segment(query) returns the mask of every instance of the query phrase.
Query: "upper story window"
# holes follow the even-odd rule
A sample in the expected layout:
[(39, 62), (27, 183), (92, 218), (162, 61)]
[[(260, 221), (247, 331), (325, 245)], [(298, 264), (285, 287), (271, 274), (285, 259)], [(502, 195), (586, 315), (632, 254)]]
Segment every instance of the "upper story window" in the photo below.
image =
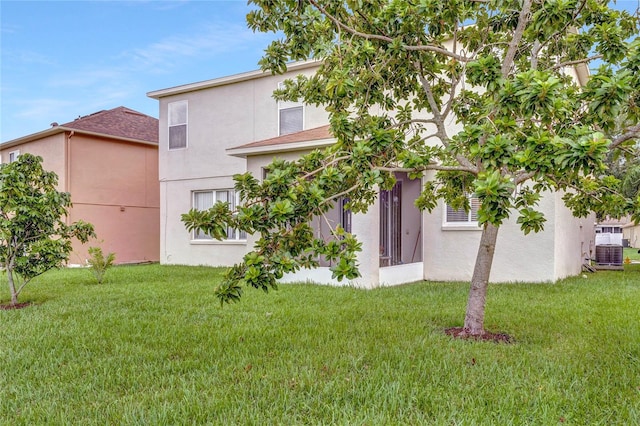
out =
[[(193, 208), (199, 210), (209, 210), (216, 202), (225, 202), (229, 204), (229, 207), (232, 211), (240, 202), (240, 198), (238, 193), (231, 189), (227, 189), (223, 190), (218, 190), (196, 191), (193, 192)], [(226, 241), (245, 241), (247, 237), (246, 232), (229, 227), (228, 226)], [(213, 240), (213, 238), (201, 231), (195, 231), (192, 238), (195, 240)]]
[(621, 227), (613, 226), (603, 226), (599, 228), (596, 228), (596, 233), (623, 233), (622, 229)]
[(17, 150), (9, 152), (8, 157), (9, 155), (9, 161), (7, 162), (11, 163), (17, 160), (20, 154), (20, 150)]
[(480, 199), (473, 197), (469, 197), (469, 202), (470, 206), (469, 211), (465, 211), (465, 209), (455, 209), (448, 205), (446, 205), (445, 225), (473, 225), (477, 226), (478, 220), (478, 211), (480, 207)]
[(187, 148), (187, 134), (188, 102), (186, 101), (181, 101), (173, 102), (168, 104), (168, 118), (169, 150)]
[[(278, 101), (279, 123), (279, 135), (284, 135), (304, 130), (303, 129), (304, 117), (304, 108), (303, 103), (299, 102), (283, 101)], [(279, 83), (279, 88), (283, 88), (283, 83)]]

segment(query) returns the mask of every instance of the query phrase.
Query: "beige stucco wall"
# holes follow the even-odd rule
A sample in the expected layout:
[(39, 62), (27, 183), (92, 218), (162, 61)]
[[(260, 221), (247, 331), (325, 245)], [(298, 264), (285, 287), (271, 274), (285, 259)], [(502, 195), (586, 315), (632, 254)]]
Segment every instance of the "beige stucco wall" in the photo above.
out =
[[(543, 232), (524, 234), (517, 223), (517, 211), (500, 227), (490, 279), (491, 282), (552, 282), (562, 278), (580, 273), (583, 256), (589, 249), (589, 244), (593, 242), (593, 228), (588, 226), (594, 222), (592, 217), (576, 221), (563, 203), (559, 194), (545, 194), (540, 201), (539, 210), (544, 213), (547, 220)], [(424, 225), (426, 238), (424, 242), (424, 271), (426, 279), (440, 281), (467, 281), (471, 279), (475, 262), (481, 234), (481, 228), (449, 227), (444, 225), (445, 208), (442, 202), (432, 213), (425, 215)]]
[(583, 218), (575, 218), (571, 212), (564, 204), (561, 193), (554, 193), (555, 198), (556, 234), (554, 250), (556, 262), (555, 265), (555, 279), (559, 279), (578, 274), (581, 272), (581, 266), (587, 258), (593, 256), (595, 259), (595, 222), (596, 218), (595, 214), (591, 214)]
[[(244, 253), (252, 247), (254, 241), (250, 236), (246, 243), (194, 242), (180, 220), (180, 215), (191, 209), (191, 192), (198, 189), (229, 189), (233, 187), (232, 175), (247, 170), (260, 178), (262, 166), (272, 161), (273, 155), (252, 157), (247, 161), (227, 155), (225, 149), (277, 136), (278, 111), (277, 104), (271, 97), (271, 93), (286, 76), (265, 76), (234, 80), (230, 84), (215, 82), (206, 87), (194, 82), (195, 87), (169, 89), (152, 94), (159, 99), (160, 117), (160, 174), (162, 198), (161, 209), (161, 263), (231, 265), (239, 261)], [(481, 232), (478, 228), (443, 226), (444, 204), (439, 205), (432, 213), (422, 214), (421, 262), (386, 268), (379, 268), (379, 224), (378, 205), (374, 204), (366, 215), (353, 215), (353, 231), (364, 245), (359, 260), (364, 277), (349, 284), (367, 287), (425, 279), (436, 280), (469, 280), (472, 275)], [(550, 195), (543, 198), (540, 207), (547, 217), (545, 232), (523, 236), (515, 217), (503, 225), (499, 234), (491, 280), (495, 282), (526, 281), (551, 281), (578, 272), (588, 230), (570, 217), (559, 207), (557, 198)], [(187, 149), (168, 151), (167, 108), (168, 102), (188, 100), (188, 144)], [(319, 109), (306, 107), (304, 128), (308, 129), (327, 124), (327, 113)], [(309, 279), (316, 282), (333, 282), (326, 268), (313, 273), (298, 274), (290, 279)], [(289, 153), (277, 155), (286, 159), (296, 159), (300, 153)], [(307, 74), (314, 72), (311, 68), (303, 70)]]
[[(160, 252), (160, 262), (170, 264), (231, 265), (238, 262), (252, 243), (230, 242), (212, 242), (192, 241), (180, 219), (181, 214), (186, 213), (192, 206), (192, 190), (206, 190), (233, 189), (232, 175), (246, 172), (246, 161), (242, 158), (232, 157), (226, 153), (226, 149), (278, 136), (278, 103), (270, 96), (282, 80), (302, 73), (309, 74), (313, 71), (306, 69), (281, 76), (273, 76), (268, 74), (255, 78), (181, 94), (164, 96), (159, 99), (160, 134), (159, 153), (159, 173), (162, 197), (160, 227), (161, 231)], [(187, 148), (168, 151), (168, 103), (183, 100), (188, 100), (188, 135)], [(304, 106), (304, 130), (326, 125), (327, 115), (324, 110), (311, 106)]]
[(640, 224), (638, 225), (634, 225), (623, 227), (623, 239), (627, 239), (629, 242), (629, 246), (636, 248), (640, 247)]
[(193, 241), (191, 233), (187, 231), (180, 219), (181, 215), (191, 209), (192, 197), (191, 193), (196, 190), (229, 189), (233, 188), (233, 182), (230, 176), (223, 177), (193, 180), (180, 180), (162, 183), (161, 188), (172, 196), (163, 199), (166, 203), (161, 220), (161, 263), (170, 264), (179, 264), (221, 266), (230, 266), (240, 261), (242, 257), (246, 252), (247, 242), (204, 240)]

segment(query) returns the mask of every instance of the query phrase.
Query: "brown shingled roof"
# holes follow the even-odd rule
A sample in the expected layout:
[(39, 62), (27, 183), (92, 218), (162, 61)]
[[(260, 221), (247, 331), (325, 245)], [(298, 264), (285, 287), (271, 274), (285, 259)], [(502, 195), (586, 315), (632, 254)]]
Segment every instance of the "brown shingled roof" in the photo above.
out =
[(109, 110), (104, 110), (86, 116), (80, 117), (73, 121), (64, 124), (61, 126), (78, 130), (131, 139), (157, 143), (159, 139), (159, 128), (158, 119), (141, 113), (122, 106)]
[(330, 126), (327, 125), (311, 129), (288, 134), (264, 140), (254, 142), (235, 147), (235, 149), (244, 148), (254, 148), (268, 146), (281, 145), (327, 139), (334, 138), (330, 132)]

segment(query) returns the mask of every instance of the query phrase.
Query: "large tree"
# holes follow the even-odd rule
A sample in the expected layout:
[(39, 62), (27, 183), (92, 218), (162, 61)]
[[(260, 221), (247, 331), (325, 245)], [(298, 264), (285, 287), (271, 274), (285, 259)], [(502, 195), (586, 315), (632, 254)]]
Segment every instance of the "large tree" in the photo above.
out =
[[(236, 185), (245, 203), (233, 213), (222, 203), (205, 212), (192, 211), (182, 217), (189, 229), (199, 229), (223, 239), (228, 225), (260, 235), (254, 250), (230, 270), (217, 292), (222, 302), (239, 299), (243, 283), (268, 290), (282, 274), (303, 267), (314, 267), (321, 256), (334, 260), (333, 274), (339, 279), (358, 276), (355, 252), (361, 247), (354, 237), (337, 228), (335, 240), (328, 242), (315, 238), (308, 222), (330, 209), (339, 196), (349, 196), (348, 208), (355, 212), (367, 210), (380, 190), (392, 187), (395, 171), (408, 172), (410, 176), (429, 176), (416, 205), (431, 212), (440, 198), (456, 208), (469, 208), (469, 194), (481, 199), (478, 218), (482, 232), (470, 289), (463, 335), (484, 335), (485, 300), (498, 232), (503, 222), (515, 214), (524, 234), (542, 230), (546, 219), (536, 207), (542, 192), (563, 191), (566, 205), (578, 216), (605, 209), (611, 216), (632, 213), (640, 220), (640, 200), (622, 196), (619, 180), (609, 175), (603, 159), (614, 150), (635, 150), (634, 140), (640, 133), (640, 41), (638, 37), (638, 14), (610, 9), (607, 1), (587, 0), (451, 0), (384, 1), (252, 0), (257, 8), (248, 15), (248, 25), (256, 31), (275, 32), (281, 37), (268, 46), (260, 67), (273, 73), (284, 73), (290, 60), (318, 60), (320, 65), (314, 76), (291, 79), (274, 96), (281, 100), (299, 100), (326, 108), (337, 144), (323, 151), (315, 151), (294, 162), (273, 162), (263, 183), (248, 174), (236, 176)], [(587, 68), (593, 68), (586, 82)]]
[(21, 154), (15, 162), (0, 165), (0, 265), (6, 269), (12, 305), (17, 305), (19, 294), (33, 278), (49, 270), (60, 266), (67, 261), (72, 248), (72, 237), (84, 242), (94, 235), (93, 225), (80, 221), (70, 224), (66, 224), (66, 215), (71, 204), (70, 193), (56, 190), (58, 178), (54, 172), (44, 170), (42, 166), (43, 158), (29, 154)]

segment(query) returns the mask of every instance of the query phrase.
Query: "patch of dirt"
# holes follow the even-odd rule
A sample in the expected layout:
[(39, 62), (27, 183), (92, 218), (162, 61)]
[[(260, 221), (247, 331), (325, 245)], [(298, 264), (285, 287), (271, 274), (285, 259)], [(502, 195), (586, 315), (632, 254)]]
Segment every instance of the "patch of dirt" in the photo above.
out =
[(10, 304), (0, 304), (0, 310), (9, 310), (26, 308), (32, 304), (31, 302), (22, 302), (24, 303), (19, 303), (14, 305)]
[(445, 334), (457, 339), (473, 340), (480, 341), (490, 341), (496, 343), (513, 343), (512, 337), (505, 333), (495, 333), (486, 331), (481, 335), (474, 335), (468, 334), (463, 327), (454, 327), (445, 329)]

